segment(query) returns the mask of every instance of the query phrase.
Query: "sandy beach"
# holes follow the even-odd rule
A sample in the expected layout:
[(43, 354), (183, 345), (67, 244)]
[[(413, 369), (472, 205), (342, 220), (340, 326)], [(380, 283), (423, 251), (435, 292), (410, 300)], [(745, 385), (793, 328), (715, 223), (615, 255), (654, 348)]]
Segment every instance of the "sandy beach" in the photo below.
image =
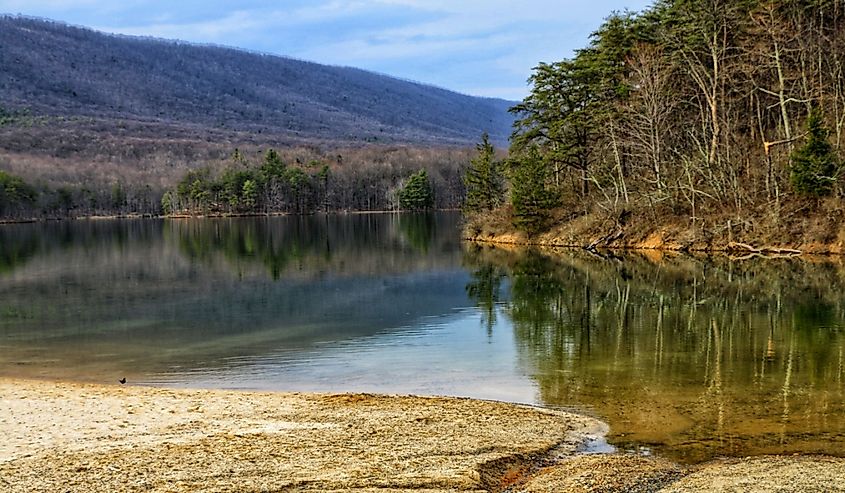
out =
[(586, 455), (577, 453), (587, 441), (606, 432), (605, 424), (586, 416), (519, 405), (466, 399), (356, 394), (327, 395), (200, 390), (182, 390), (13, 379), (3, 379), (0, 388), (0, 491), (57, 491), (507, 491), (845, 491), (845, 460), (825, 457), (770, 457), (721, 460), (688, 469), (661, 459), (623, 455)]

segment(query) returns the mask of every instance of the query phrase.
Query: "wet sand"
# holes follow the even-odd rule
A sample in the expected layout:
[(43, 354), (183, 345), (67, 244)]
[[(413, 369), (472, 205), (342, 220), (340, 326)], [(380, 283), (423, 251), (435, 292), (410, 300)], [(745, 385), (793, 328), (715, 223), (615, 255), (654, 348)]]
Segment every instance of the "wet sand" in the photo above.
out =
[(483, 491), (845, 491), (845, 460), (822, 457), (766, 457), (717, 461), (688, 469), (661, 459), (621, 455), (580, 455), (576, 453), (586, 440), (606, 432), (604, 424), (586, 416), (511, 404), (464, 399), (356, 394), (327, 395), (167, 389), (11, 379), (0, 380), (0, 491), (49, 491)]

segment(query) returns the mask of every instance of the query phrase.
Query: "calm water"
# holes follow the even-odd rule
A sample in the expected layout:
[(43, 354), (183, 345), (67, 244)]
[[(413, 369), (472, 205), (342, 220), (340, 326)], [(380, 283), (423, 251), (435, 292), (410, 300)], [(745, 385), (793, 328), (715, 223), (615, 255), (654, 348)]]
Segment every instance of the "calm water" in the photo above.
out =
[(845, 455), (845, 331), (845, 267), (830, 259), (779, 260), (641, 256), (601, 257), (570, 250), (553, 255), (462, 245), (457, 214), (432, 215), (360, 215), (333, 217), (67, 222), (0, 226), (0, 374), (114, 382), (123, 375), (136, 384), (284, 390), (357, 391), (461, 395), (578, 409), (596, 415), (611, 425), (610, 441), (619, 448), (695, 462), (717, 455), (811, 452)]

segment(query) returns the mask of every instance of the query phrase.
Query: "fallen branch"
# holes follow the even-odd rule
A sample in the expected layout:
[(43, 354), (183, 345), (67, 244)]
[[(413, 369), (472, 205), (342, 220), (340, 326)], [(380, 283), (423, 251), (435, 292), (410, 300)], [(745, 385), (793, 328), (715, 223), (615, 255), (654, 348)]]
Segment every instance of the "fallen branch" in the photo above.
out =
[(730, 252), (739, 252), (758, 253), (762, 253), (762, 250), (756, 248), (750, 245), (742, 243), (736, 242), (730, 242), (725, 246), (725, 251)]
[(756, 248), (747, 244), (736, 242), (729, 242), (725, 248), (726, 252), (730, 253), (745, 254), (734, 259), (739, 260), (744, 260), (758, 256), (770, 258), (780, 258), (803, 254), (800, 250), (787, 248), (774, 247), (768, 246), (760, 248)]
[(800, 250), (787, 248), (769, 247), (761, 247), (761, 252), (765, 254), (791, 255), (801, 255), (802, 253)]

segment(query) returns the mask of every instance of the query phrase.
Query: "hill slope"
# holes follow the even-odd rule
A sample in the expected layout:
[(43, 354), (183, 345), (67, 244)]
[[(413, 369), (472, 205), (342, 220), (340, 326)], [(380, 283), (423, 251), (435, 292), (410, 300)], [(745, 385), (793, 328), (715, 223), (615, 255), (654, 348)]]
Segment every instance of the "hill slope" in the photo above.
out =
[(351, 68), (331, 66), (219, 47), (194, 45), (181, 42), (111, 35), (50, 21), (0, 15), (0, 105), (13, 109), (29, 109), (32, 113), (56, 116), (77, 116), (179, 124), (318, 140), (455, 144), (474, 142), (486, 130), (496, 142), (506, 142), (512, 119), (506, 111), (512, 102), (467, 96), (450, 91)]

